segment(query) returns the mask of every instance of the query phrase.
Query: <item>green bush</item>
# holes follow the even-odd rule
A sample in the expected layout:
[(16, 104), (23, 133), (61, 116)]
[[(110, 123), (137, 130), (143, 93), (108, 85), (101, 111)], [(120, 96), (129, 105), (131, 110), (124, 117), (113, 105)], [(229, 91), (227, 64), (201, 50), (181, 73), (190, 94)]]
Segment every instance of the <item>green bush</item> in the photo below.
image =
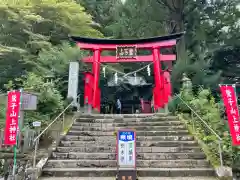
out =
[[(25, 111), (24, 120), (25, 125), (31, 127), (33, 121), (40, 121), (42, 122), (42, 126), (43, 128), (50, 123), (50, 120), (63, 110), (64, 106), (64, 102), (59, 90), (57, 90), (54, 83), (49, 82), (45, 82), (43, 78), (33, 73), (29, 73), (25, 76), (20, 77), (22, 78), (17, 79), (17, 81), (20, 87), (23, 87), (23, 90), (27, 92), (31, 92), (37, 94), (38, 98), (37, 110), (35, 111)], [(12, 83), (13, 82), (9, 82), (9, 84), (5, 86), (10, 89), (11, 88), (17, 89), (16, 88), (16, 82)]]
[(4, 126), (5, 120), (5, 116), (6, 110), (5, 105), (6, 107), (5, 103), (1, 102), (0, 103), (0, 129)]
[(180, 99), (176, 97), (174, 97), (168, 104), (168, 108), (169, 112), (174, 113), (172, 114), (176, 114), (178, 105), (180, 103)]
[[(239, 159), (239, 151), (237, 154), (233, 149), (231, 143), (231, 138), (228, 126), (227, 121), (222, 118), (222, 114), (224, 113), (222, 106), (216, 103), (214, 98), (211, 94), (211, 91), (207, 89), (203, 89), (195, 95), (190, 94), (186, 93), (182, 90), (179, 95), (207, 124), (215, 132), (222, 138), (222, 143), (221, 145), (222, 149), (222, 153), (224, 161), (224, 165), (232, 166), (233, 159)], [(186, 119), (189, 127), (195, 127), (192, 130), (195, 135), (204, 145), (208, 149), (204, 152), (208, 151), (206, 154), (211, 161), (214, 166), (220, 165), (219, 157), (219, 153), (218, 138), (200, 121), (198, 117), (194, 116), (190, 117), (189, 109), (182, 101), (175, 106), (179, 114), (185, 113), (184, 119)], [(186, 113), (189, 114), (186, 117)], [(192, 125), (194, 121), (194, 126)]]

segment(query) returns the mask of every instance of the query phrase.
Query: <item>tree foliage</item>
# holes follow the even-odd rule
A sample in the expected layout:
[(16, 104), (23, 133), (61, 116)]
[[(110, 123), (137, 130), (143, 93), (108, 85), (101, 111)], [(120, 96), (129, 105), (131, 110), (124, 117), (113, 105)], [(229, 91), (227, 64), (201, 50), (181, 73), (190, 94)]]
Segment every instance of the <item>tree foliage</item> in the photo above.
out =
[(118, 7), (122, 5), (121, 0), (75, 0), (79, 3), (85, 7), (87, 12), (92, 15), (94, 21), (93, 26), (100, 30), (104, 35), (108, 37), (111, 36), (111, 31), (109, 31), (107, 27), (113, 23), (116, 17), (116, 10), (118, 10)]
[[(192, 0), (188, 1), (180, 0), (174, 0), (170, 1), (162, 0), (142, 0), (136, 1), (132, 0), (128, 0), (123, 4), (115, 0), (109, 0), (107, 5), (103, 3), (96, 4), (98, 3), (94, 0), (90, 1), (81, 0), (84, 2), (86, 8), (90, 8), (96, 21), (104, 27), (104, 32), (108, 32), (107, 35), (116, 38), (138, 38), (149, 37), (168, 34), (185, 31), (186, 33), (184, 37), (178, 42), (177, 50), (178, 58), (172, 73), (172, 80), (175, 90), (179, 90), (181, 77), (183, 72), (186, 72), (193, 81), (195, 85), (201, 84), (207, 87), (216, 88), (221, 76), (225, 76), (217, 68), (212, 72), (212, 68), (217, 59), (213, 57), (216, 51), (218, 51), (224, 44), (232, 48), (238, 44), (237, 37), (239, 37), (239, 25), (238, 20), (240, 16), (237, 8), (238, 0), (208, 1), (198, 1)], [(104, 18), (100, 12), (107, 8), (109, 10), (107, 13), (109, 21), (105, 23)], [(140, 65), (131, 65), (130, 69), (136, 69)], [(111, 11), (111, 7), (115, 7), (114, 12)], [(111, 19), (112, 23), (108, 23)], [(128, 64), (126, 68), (130, 68)]]
[(6, 109), (5, 105), (6, 99), (6, 98), (4, 94), (0, 94), (0, 128), (2, 128), (4, 124)]
[(239, 70), (240, 64), (240, 56), (239, 58), (240, 50), (240, 46), (225, 46), (216, 51), (215, 51), (212, 62), (211, 69), (214, 72), (221, 70), (222, 74), (222, 82), (228, 84), (235, 83), (239, 83), (240, 81), (240, 68)]
[[(61, 92), (61, 94), (65, 97), (67, 93), (68, 81), (69, 67), (69, 63), (72, 61), (79, 61), (79, 70), (80, 68), (79, 78), (80, 88), (83, 84), (84, 83), (80, 81), (83, 79), (83, 75), (82, 71), (86, 71), (90, 69), (88, 66), (81, 61), (81, 58), (85, 55), (83, 51), (80, 51), (78, 47), (69, 45), (68, 41), (63, 43), (63, 44), (56, 46), (53, 47), (49, 49), (42, 50), (39, 54), (35, 62), (30, 62), (32, 63), (36, 63), (39, 65), (32, 71), (40, 76), (45, 75), (47, 75), (53, 79), (57, 87)], [(84, 90), (82, 88), (78, 90), (81, 92)]]
[(62, 1), (53, 0), (49, 1), (43, 0), (37, 2), (33, 0), (13, 1), (10, 0), (1, 2), (0, 6), (1, 10), (0, 16), (2, 25), (0, 31), (0, 60), (1, 80), (0, 85), (1, 87), (10, 80), (20, 76), (27, 72), (33, 71), (36, 67), (41, 68), (37, 61), (38, 55), (42, 50), (46, 50), (52, 48), (52, 46), (61, 44), (63, 40), (69, 40), (68, 35), (78, 35), (96, 37), (102, 35), (97, 31), (90, 27), (92, 21), (90, 16), (84, 12), (84, 8), (72, 0)]
[(46, 123), (48, 123), (47, 121), (62, 110), (63, 110), (63, 99), (59, 90), (57, 90), (54, 83), (52, 82), (45, 82), (43, 77), (37, 75), (33, 73), (28, 73), (27, 75), (23, 75), (22, 77), (17, 79), (14, 83), (11, 81), (5, 86), (9, 89), (16, 89), (15, 85), (21, 85), (22, 88), (27, 92), (32, 92), (37, 95), (38, 99), (37, 111), (32, 111), (26, 112), (26, 116), (24, 117), (26, 125), (28, 125), (32, 122), (38, 120), (38, 121), (42, 121)]
[[(0, 30), (0, 89), (3, 89), (5, 92), (11, 88), (17, 89), (22, 88), (26, 91), (34, 92), (38, 94), (38, 111), (26, 112), (25, 121), (27, 124), (35, 120), (46, 121), (42, 124), (47, 124), (54, 115), (63, 109), (64, 99), (66, 92), (68, 73), (68, 66), (70, 61), (79, 61), (83, 55), (78, 48), (69, 45), (69, 35), (74, 35), (96, 37), (102, 37), (101, 33), (91, 27), (92, 21), (91, 15), (87, 14), (82, 6), (73, 0), (42, 0), (38, 1), (32, 0), (25, 0), (17, 1), (8, 0), (0, 2), (0, 19), (1, 23)], [(4, 122), (5, 117), (4, 102), (1, 106), (0, 119)], [(85, 65), (80, 61), (80, 70), (85, 69)], [(52, 81), (45, 79), (51, 75)]]

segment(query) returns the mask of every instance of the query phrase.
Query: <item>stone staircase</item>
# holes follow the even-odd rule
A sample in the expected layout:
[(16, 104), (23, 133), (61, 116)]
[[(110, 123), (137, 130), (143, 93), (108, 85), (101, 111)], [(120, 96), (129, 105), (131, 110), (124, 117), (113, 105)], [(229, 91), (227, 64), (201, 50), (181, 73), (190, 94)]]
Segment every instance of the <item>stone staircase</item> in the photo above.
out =
[(114, 134), (119, 128), (132, 128), (136, 129), (137, 135), (137, 173), (139, 177), (175, 177), (198, 176), (204, 176), (209, 177), (215, 175), (215, 171), (210, 165), (205, 156), (192, 136), (190, 136), (184, 125), (174, 116), (157, 116), (150, 115), (147, 117), (136, 117), (133, 115), (124, 115), (124, 118), (113, 118), (110, 116), (97, 115), (93, 116), (82, 115), (81, 118), (76, 119), (73, 125), (65, 137), (61, 141), (55, 152), (53, 152), (51, 157), (43, 169), (43, 176), (72, 177), (114, 177), (116, 174), (116, 138)]

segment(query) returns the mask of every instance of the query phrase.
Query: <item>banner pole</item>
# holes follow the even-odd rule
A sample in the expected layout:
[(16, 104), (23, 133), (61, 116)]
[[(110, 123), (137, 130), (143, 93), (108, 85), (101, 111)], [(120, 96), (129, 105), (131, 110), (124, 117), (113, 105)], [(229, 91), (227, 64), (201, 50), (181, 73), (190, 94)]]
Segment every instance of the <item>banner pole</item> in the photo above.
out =
[(14, 148), (14, 156), (13, 169), (12, 173), (14, 180), (15, 178), (16, 165), (17, 161), (16, 163), (17, 156), (16, 158), (17, 154), (17, 146), (15, 143)]
[[(18, 127), (17, 129), (18, 133), (16, 139), (17, 137), (16, 142), (16, 144), (14, 146), (14, 156), (13, 169), (13, 173), (12, 173), (14, 180), (15, 178), (17, 163), (17, 147), (19, 143), (18, 140), (19, 142), (19, 137), (21, 133), (20, 134), (20, 130), (19, 126), (20, 127), (19, 123), (18, 124)], [(24, 90), (20, 89), (20, 106), (19, 111), (20, 112), (22, 107), (22, 91)], [(19, 122), (20, 117), (20, 113), (19, 113), (18, 120), (18, 121)]]
[[(239, 114), (238, 100), (237, 91), (236, 86), (237, 85), (233, 84), (234, 92), (235, 92), (236, 102), (236, 106), (238, 107), (236, 107)], [(240, 118), (239, 116), (238, 119)]]

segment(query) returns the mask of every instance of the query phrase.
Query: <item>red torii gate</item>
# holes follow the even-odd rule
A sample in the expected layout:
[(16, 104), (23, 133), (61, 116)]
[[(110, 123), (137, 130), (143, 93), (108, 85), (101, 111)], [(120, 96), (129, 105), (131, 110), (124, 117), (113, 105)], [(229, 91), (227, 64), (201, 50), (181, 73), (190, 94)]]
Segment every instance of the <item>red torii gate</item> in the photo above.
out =
[[(179, 33), (170, 35), (143, 39), (124, 40), (116, 39), (97, 39), (81, 37), (71, 36), (71, 39), (75, 41), (80, 48), (80, 49), (89, 50), (93, 52), (93, 56), (89, 57), (84, 57), (83, 60), (84, 62), (92, 64), (92, 73), (87, 72), (85, 75), (85, 89), (84, 102), (92, 106), (92, 108), (100, 112), (100, 97), (101, 93), (99, 87), (100, 65), (102, 63), (112, 63), (131, 62), (135, 63), (142, 62), (153, 62), (154, 77), (155, 85), (154, 90), (153, 88), (154, 106), (155, 110), (165, 107), (163, 106), (167, 103), (171, 94), (170, 71), (163, 71), (161, 65), (160, 61), (169, 62), (176, 60), (176, 55), (174, 54), (167, 55), (160, 52), (161, 48), (170, 48), (176, 45), (177, 41), (184, 33)], [(142, 56), (137, 56), (136, 54), (130, 57), (119, 58), (117, 55), (115, 56), (101, 56), (101, 51), (108, 50), (117, 51), (119, 48), (123, 48), (147, 49), (152, 51), (152, 55)]]

